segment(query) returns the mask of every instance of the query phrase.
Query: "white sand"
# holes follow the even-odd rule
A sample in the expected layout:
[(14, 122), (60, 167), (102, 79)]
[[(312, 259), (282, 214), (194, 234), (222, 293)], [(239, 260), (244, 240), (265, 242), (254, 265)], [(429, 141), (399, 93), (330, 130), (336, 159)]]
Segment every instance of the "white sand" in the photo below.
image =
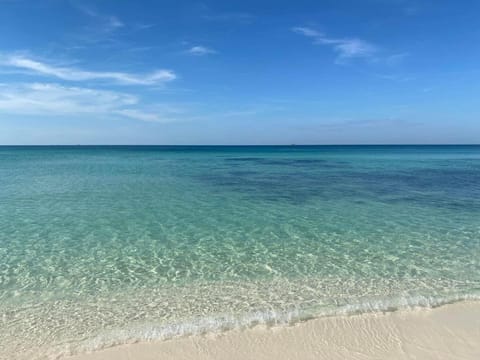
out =
[(292, 326), (272, 328), (257, 328), (246, 330), (231, 331), (221, 335), (195, 336), (167, 341), (124, 345), (92, 353), (70, 357), (69, 360), (112, 360), (223, 359), (227, 360), (264, 359), (332, 359), (417, 359), (422, 360), (437, 359), (480, 359), (480, 302), (464, 302), (433, 309), (422, 309), (389, 313), (368, 314), (315, 319)]

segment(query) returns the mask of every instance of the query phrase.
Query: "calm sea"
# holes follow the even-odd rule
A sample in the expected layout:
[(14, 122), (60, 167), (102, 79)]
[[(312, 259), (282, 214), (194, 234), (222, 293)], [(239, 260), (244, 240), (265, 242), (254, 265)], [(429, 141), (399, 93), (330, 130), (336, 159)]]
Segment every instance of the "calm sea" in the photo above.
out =
[(252, 326), (259, 323), (282, 324), (319, 316), (437, 305), (467, 299), (480, 299), (480, 146), (327, 146), (229, 147), (108, 146), (102, 147), (0, 147), (0, 359), (31, 359), (96, 349), (116, 344)]

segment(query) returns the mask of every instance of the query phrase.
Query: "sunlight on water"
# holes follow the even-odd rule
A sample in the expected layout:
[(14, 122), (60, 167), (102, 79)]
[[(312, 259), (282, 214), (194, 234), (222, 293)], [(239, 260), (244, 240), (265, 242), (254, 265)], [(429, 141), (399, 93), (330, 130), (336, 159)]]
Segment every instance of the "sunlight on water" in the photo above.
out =
[(34, 148), (0, 147), (0, 357), (25, 359), (87, 350), (139, 340), (163, 339), (175, 336), (249, 326), (259, 323), (280, 324), (316, 316), (434, 305), (465, 299), (478, 299), (480, 292), (480, 147), (439, 147), (116, 147), (54, 147)]

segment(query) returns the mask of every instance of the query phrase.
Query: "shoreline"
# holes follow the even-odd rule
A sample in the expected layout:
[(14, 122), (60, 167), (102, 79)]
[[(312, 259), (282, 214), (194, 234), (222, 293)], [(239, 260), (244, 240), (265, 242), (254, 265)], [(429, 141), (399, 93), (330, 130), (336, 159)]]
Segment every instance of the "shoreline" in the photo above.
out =
[(378, 312), (353, 315), (341, 315), (317, 318), (290, 325), (268, 327), (263, 325), (241, 330), (232, 330), (222, 333), (189, 336), (160, 341), (144, 342), (116, 346), (89, 353), (75, 355), (61, 358), (71, 360), (121, 360), (134, 359), (138, 360), (169, 359), (334, 359), (409, 359), (413, 358), (426, 359), (477, 359), (480, 355), (480, 302), (467, 300), (434, 308), (420, 308), (390, 312)]

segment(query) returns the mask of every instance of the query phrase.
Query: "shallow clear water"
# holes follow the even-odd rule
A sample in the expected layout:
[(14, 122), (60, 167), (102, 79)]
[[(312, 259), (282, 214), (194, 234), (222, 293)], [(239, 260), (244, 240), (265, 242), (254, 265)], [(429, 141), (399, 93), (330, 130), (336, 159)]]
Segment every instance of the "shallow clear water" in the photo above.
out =
[(312, 147), (294, 146), (290, 147), (0, 147), (0, 349), (0, 359), (30, 359), (89, 350), (131, 341), (156, 339), (253, 325), (257, 323), (280, 324), (315, 316), (436, 305), (460, 299), (480, 299), (480, 146), (384, 146)]

